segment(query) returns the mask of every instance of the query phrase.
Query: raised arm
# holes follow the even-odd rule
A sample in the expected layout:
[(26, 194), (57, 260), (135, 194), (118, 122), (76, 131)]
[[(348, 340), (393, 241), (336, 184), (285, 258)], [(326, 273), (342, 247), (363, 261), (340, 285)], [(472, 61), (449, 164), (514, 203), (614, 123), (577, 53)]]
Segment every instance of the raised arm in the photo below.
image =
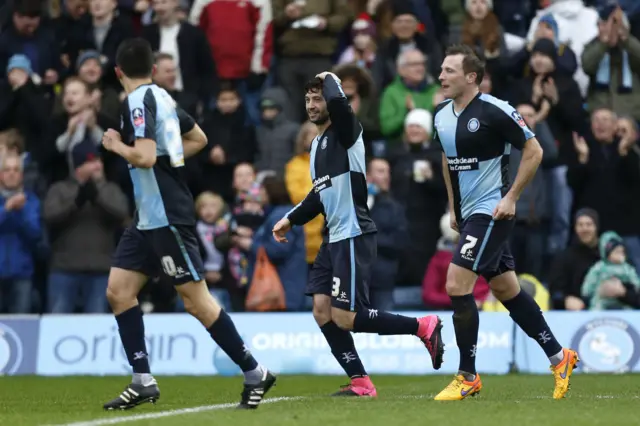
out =
[(338, 138), (338, 142), (346, 149), (351, 148), (358, 140), (362, 132), (362, 128), (353, 111), (346, 96), (343, 91), (338, 77), (331, 73), (326, 72), (318, 75), (319, 78), (323, 79), (323, 95), (326, 101), (328, 111), (334, 131)]

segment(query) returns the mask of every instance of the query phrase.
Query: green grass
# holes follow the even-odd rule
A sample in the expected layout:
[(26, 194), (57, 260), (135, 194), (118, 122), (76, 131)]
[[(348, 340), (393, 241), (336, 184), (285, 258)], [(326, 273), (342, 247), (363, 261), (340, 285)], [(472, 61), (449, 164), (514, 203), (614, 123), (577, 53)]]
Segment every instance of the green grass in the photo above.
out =
[[(335, 426), (339, 425), (440, 426), (467, 424), (475, 426), (549, 426), (640, 425), (640, 395), (637, 375), (576, 375), (572, 381), (572, 389), (567, 399), (559, 401), (551, 399), (553, 380), (551, 376), (483, 376), (484, 389), (479, 397), (459, 402), (436, 402), (431, 398), (451, 380), (450, 376), (374, 376), (379, 395), (377, 399), (330, 398), (326, 396), (346, 381), (343, 377), (281, 376), (269, 397), (302, 397), (297, 400), (287, 400), (261, 406), (257, 411), (246, 412), (222, 409), (132, 421), (133, 425), (226, 425), (259, 426), (271, 425)], [(127, 412), (106, 413), (101, 410), (102, 403), (116, 396), (126, 386), (126, 377), (77, 377), (55, 378), (31, 377), (1, 377), (0, 382), (0, 425), (50, 425), (110, 418), (114, 424), (124, 423), (119, 418), (186, 408), (239, 401), (241, 378), (205, 377), (163, 377), (159, 379), (162, 395), (156, 405), (143, 405)]]

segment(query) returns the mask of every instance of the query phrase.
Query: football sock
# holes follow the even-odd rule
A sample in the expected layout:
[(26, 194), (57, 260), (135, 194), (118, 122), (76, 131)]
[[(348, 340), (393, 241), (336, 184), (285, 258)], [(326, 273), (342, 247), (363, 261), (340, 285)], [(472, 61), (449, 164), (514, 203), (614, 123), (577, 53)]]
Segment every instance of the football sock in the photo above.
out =
[(244, 343), (237, 330), (233, 322), (227, 313), (222, 309), (218, 318), (208, 329), (209, 334), (218, 345), (231, 359), (235, 363), (240, 367), (243, 372), (249, 372), (258, 368), (258, 364)]
[(416, 318), (393, 314), (383, 311), (381, 312), (375, 309), (369, 309), (366, 311), (358, 311), (355, 316), (353, 328), (353, 332), (375, 333), (382, 335), (413, 335), (417, 334), (418, 328), (418, 322)]
[(153, 376), (151, 374), (145, 373), (134, 373), (133, 375), (132, 382), (133, 384), (137, 384), (145, 386), (149, 386), (157, 383)]
[(143, 315), (142, 311), (139, 305), (137, 305), (115, 316), (118, 326), (122, 344), (126, 354), (128, 361), (132, 368), (134, 373), (150, 374), (150, 369), (147, 350), (146, 348)]
[(345, 372), (351, 378), (368, 376), (356, 350), (353, 338), (350, 332), (340, 328), (332, 321), (329, 322), (320, 327), (320, 329), (325, 337), (330, 347), (332, 353)]
[[(527, 293), (521, 290), (515, 298), (501, 302), (509, 312), (511, 317), (526, 334), (537, 341), (547, 356), (553, 364), (561, 363), (563, 354), (562, 347), (554, 336), (545, 320), (541, 310), (533, 298)], [(561, 359), (557, 360), (559, 354)]]
[(256, 385), (260, 383), (266, 375), (267, 369), (259, 364), (255, 369), (248, 371), (244, 372), (244, 383), (251, 385)]
[[(460, 354), (459, 370), (470, 375), (476, 375), (475, 361), (479, 327), (479, 315), (473, 294), (469, 294), (461, 296), (450, 296), (454, 312), (453, 317), (453, 322), (456, 340)], [(473, 380), (473, 377), (465, 377), (466, 380)]]

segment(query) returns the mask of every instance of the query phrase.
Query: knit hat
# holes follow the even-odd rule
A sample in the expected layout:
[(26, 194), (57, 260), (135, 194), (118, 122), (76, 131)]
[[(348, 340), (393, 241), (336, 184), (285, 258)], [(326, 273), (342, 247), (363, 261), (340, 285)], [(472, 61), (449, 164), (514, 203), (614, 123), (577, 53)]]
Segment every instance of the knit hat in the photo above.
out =
[(432, 134), (433, 127), (433, 119), (432, 115), (429, 111), (422, 109), (414, 109), (409, 113), (405, 119), (404, 127), (411, 125), (417, 125), (421, 127), (430, 135)]
[(97, 50), (86, 50), (80, 55), (79, 56), (76, 62), (76, 70), (79, 70), (81, 67), (87, 60), (93, 59), (97, 60), (102, 66), (101, 55)]
[(542, 39), (537, 40), (532, 49), (532, 54), (537, 52), (549, 57), (553, 60), (554, 64), (557, 60), (557, 54), (558, 56), (557, 48), (553, 40), (546, 39), (542, 38)]
[(21, 69), (25, 71), (28, 75), (32, 75), (31, 61), (26, 55), (22, 54), (14, 54), (9, 60), (6, 71), (7, 74), (14, 69)]
[(621, 246), (624, 247), (624, 242), (620, 236), (613, 232), (608, 235), (609, 238), (604, 247), (604, 259), (608, 258), (609, 256), (616, 248)]
[(612, 13), (620, 6), (616, 0), (609, 0), (605, 2), (598, 5), (597, 10), (600, 20), (607, 21)]
[(361, 13), (353, 23), (351, 27), (351, 38), (353, 39), (359, 35), (368, 35), (372, 38), (376, 38), (376, 27), (370, 16), (365, 13)]
[(590, 208), (586, 207), (588, 208), (582, 208), (577, 211), (574, 217), (575, 221), (577, 221), (580, 217), (585, 216), (589, 217), (594, 223), (597, 229), (598, 227), (599, 229), (599, 214), (594, 209)]
[(72, 167), (74, 170), (78, 168), (87, 162), (94, 160), (99, 158), (99, 154), (98, 150), (96, 146), (91, 139), (85, 139), (72, 147), (71, 156)]
[[(485, 0), (490, 11), (493, 10), (493, 0)], [(465, 8), (468, 12), (470, 8), (472, 0), (466, 0), (465, 3)]]
[(550, 13), (545, 15), (540, 18), (539, 23), (544, 23), (546, 24), (552, 29), (556, 43), (557, 43), (559, 36), (559, 29), (558, 24), (555, 18), (554, 18), (553, 14)]
[(392, 8), (393, 16), (397, 17), (401, 15), (411, 15), (417, 18), (416, 12), (412, 2), (409, 0), (393, 0), (392, 4)]

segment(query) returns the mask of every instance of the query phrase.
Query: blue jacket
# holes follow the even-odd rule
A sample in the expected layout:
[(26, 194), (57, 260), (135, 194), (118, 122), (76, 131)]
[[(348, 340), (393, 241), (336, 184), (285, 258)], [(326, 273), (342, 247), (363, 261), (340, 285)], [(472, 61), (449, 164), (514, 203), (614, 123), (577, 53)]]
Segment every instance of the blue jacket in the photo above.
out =
[(23, 208), (18, 211), (5, 211), (6, 197), (0, 196), (0, 278), (31, 278), (34, 270), (33, 259), (33, 254), (42, 236), (40, 201), (33, 193), (25, 192), (27, 199)]
[(271, 262), (276, 268), (285, 291), (287, 311), (300, 311), (305, 309), (305, 291), (308, 275), (308, 267), (306, 260), (305, 238), (303, 227), (299, 226), (294, 227), (287, 235), (288, 243), (277, 243), (272, 236), (272, 227), (292, 209), (293, 205), (282, 205), (275, 207), (271, 210), (262, 226), (255, 232), (250, 254), (249, 278), (253, 276), (258, 247), (264, 247)]
[(369, 215), (375, 223), (377, 230), (377, 258), (372, 267), (371, 287), (381, 289), (393, 289), (397, 278), (400, 258), (404, 255), (409, 240), (408, 227), (404, 209), (400, 204), (387, 194), (377, 194)]

